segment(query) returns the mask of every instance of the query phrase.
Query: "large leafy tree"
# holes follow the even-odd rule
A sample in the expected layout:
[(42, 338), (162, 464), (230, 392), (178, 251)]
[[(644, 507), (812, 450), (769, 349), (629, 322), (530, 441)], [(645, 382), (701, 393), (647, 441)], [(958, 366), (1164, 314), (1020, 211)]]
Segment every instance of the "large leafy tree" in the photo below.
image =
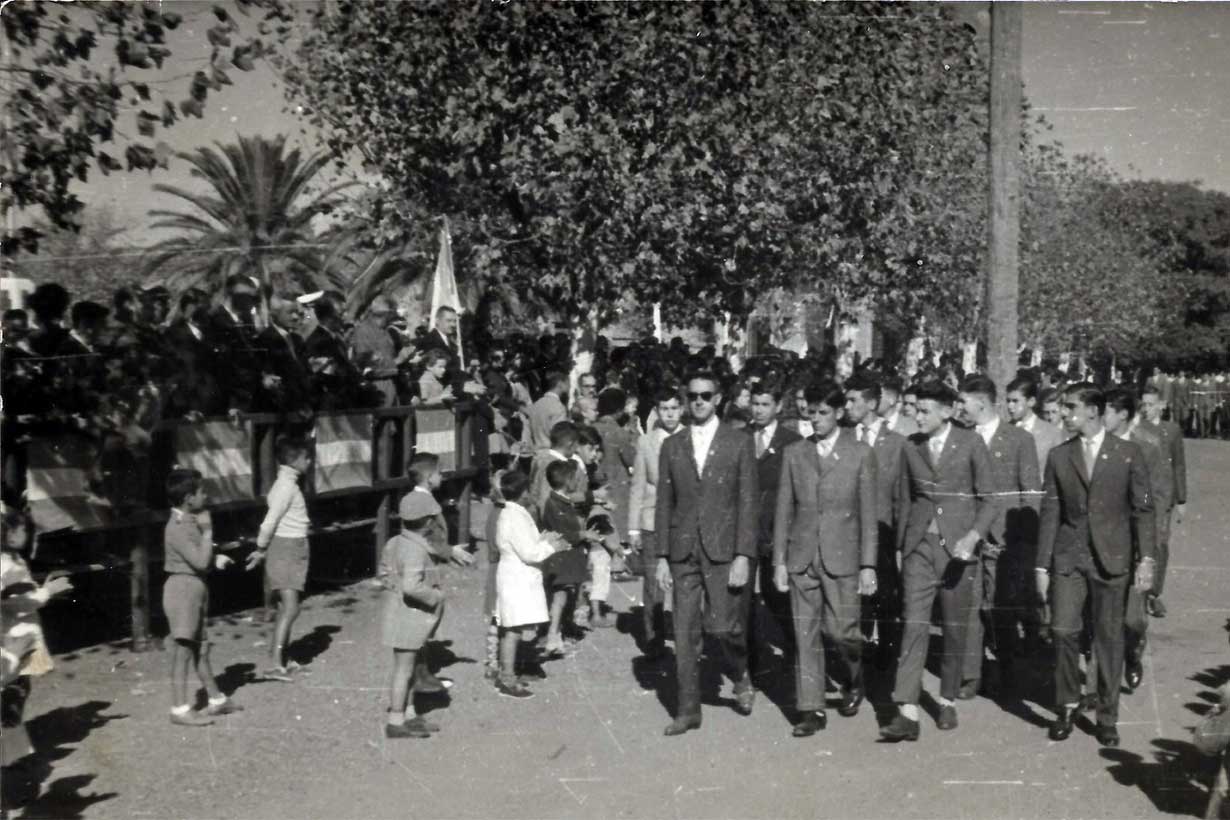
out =
[(154, 190), (174, 196), (192, 207), (187, 211), (151, 209), (152, 228), (176, 231), (176, 235), (151, 247), (145, 272), (163, 272), (166, 284), (175, 291), (197, 284), (217, 291), (226, 275), (242, 271), (274, 286), (307, 289), (344, 286), (344, 282), (328, 271), (328, 248), (342, 241), (338, 236), (318, 236), (312, 221), (331, 212), (342, 202), (338, 195), (350, 182), (313, 190), (313, 185), (330, 158), (322, 152), (304, 156), (299, 149), (287, 150), (285, 138), (237, 137), (237, 142), (178, 155), (191, 166), (191, 177), (206, 184), (207, 190), (201, 191), (163, 184), (154, 185)]
[(1159, 337), (1155, 352), (1159, 358), (1188, 365), (1198, 365), (1200, 359), (1213, 359), (1230, 355), (1230, 194), (1203, 189), (1194, 184), (1156, 181), (1133, 181), (1116, 186), (1106, 192), (1106, 201), (1123, 225), (1156, 245), (1163, 252), (1162, 281), (1167, 288), (1179, 291), (1181, 302), (1171, 314), (1172, 322)]
[[(0, 61), (0, 212), (5, 218), (0, 233), (0, 250), (6, 255), (37, 251), (41, 223), (58, 230), (79, 228), (84, 205), (73, 188), (76, 182), (85, 182), (91, 174), (164, 168), (173, 152), (156, 138), (158, 131), (185, 117), (203, 118), (208, 93), (230, 83), (233, 71), (250, 71), (270, 47), (265, 38), (284, 36), (289, 30), (292, 9), (281, 0), (240, 0), (225, 7), (196, 5), (198, 20), (188, 21), (193, 32), (199, 31), (210, 47), (208, 62), (180, 77), (167, 78), (161, 69), (174, 61), (170, 34), (186, 22), (183, 4), (120, 2), (54, 3), (20, 0), (4, 3)], [(243, 27), (227, 8), (255, 18)]]
[(667, 321), (694, 323), (729, 311), (744, 317), (759, 295), (777, 286), (826, 293), (846, 304), (880, 303), (902, 313), (933, 303), (961, 309), (978, 274), (979, 232), (967, 229), (953, 192), (978, 187), (985, 122), (986, 72), (971, 32), (937, 6), (864, 4), (537, 4), (337, 2), (316, 17), (297, 59), (284, 65), (287, 80), (339, 155), (356, 149), (388, 188), (368, 216), (385, 241), (429, 249), (439, 215), (452, 219), (459, 268), (470, 267), (520, 293), (536, 295), (569, 319), (608, 315), (627, 296), (663, 303)]
[(1027, 152), (1022, 223), (1021, 294), (1020, 306), (1022, 337), (1051, 350), (1071, 350), (1139, 359), (1155, 353), (1162, 337), (1175, 330), (1173, 319), (1182, 315), (1180, 290), (1162, 273), (1172, 262), (1168, 250), (1134, 227), (1118, 193), (1122, 181), (1100, 160), (1087, 156), (1067, 157), (1056, 144), (1043, 144)]

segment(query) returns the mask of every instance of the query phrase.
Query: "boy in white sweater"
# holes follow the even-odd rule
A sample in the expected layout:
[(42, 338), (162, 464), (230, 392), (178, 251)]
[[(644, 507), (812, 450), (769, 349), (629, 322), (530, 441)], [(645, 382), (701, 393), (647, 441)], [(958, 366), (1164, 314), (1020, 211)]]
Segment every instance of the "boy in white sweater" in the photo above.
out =
[(268, 511), (261, 525), (257, 539), (256, 560), (264, 559), (267, 585), (278, 598), (278, 613), (270, 648), (270, 668), (262, 674), (265, 679), (290, 682), (300, 665), (285, 658), (285, 646), (289, 643), (291, 630), (300, 608), (300, 599), (305, 588), (309, 565), (308, 531), (310, 523), (304, 497), (298, 483), (310, 464), (308, 443), (302, 439), (288, 438), (278, 442), (276, 452), (279, 468), (276, 479), (267, 496)]

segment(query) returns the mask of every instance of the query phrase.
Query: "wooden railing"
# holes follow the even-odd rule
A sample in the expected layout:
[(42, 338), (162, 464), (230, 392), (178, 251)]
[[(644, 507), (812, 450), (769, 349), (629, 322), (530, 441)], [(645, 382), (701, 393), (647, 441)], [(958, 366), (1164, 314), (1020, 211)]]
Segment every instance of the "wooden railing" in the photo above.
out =
[[(378, 565), (379, 551), (388, 538), (400, 495), (412, 488), (406, 470), (418, 443), (429, 442), (441, 457), (445, 482), (457, 495), (458, 531), (463, 537), (469, 532), (470, 501), (475, 480), (487, 474), (487, 415), (479, 402), (463, 401), (445, 406), (395, 407), (323, 413), (308, 419), (269, 414), (248, 414), (233, 418), (208, 419), (195, 427), (229, 425), (242, 430), (247, 453), (236, 462), (250, 469), (250, 483), (242, 472), (238, 481), (229, 481), (226, 497), (211, 499), (208, 505), (215, 519), (215, 536), (227, 539), (219, 548), (236, 549), (251, 541), (268, 490), (278, 473), (274, 447), (279, 436), (290, 434), (306, 435), (314, 443), (312, 465), (303, 481), (310, 511), (337, 499), (379, 497), (376, 515), (334, 521), (313, 531), (312, 535), (371, 527), (374, 533), (372, 566)], [(36, 570), (74, 574), (99, 571), (127, 571), (131, 582), (131, 630), (134, 650), (146, 647), (150, 625), (150, 566), (161, 562), (162, 531), (169, 512), (163, 484), (172, 467), (218, 454), (205, 448), (195, 455), (176, 450), (181, 431), (194, 426), (186, 422), (164, 422), (153, 432), (147, 454), (126, 460), (120, 475), (106, 475), (103, 522), (39, 532), (33, 557)], [(370, 439), (355, 437), (326, 449), (312, 433), (330, 426), (322, 423), (341, 416), (363, 425), (370, 418)], [(364, 461), (342, 462), (342, 487), (319, 487), (321, 471), (318, 461), (324, 449)], [(451, 449), (441, 429), (433, 436), (421, 435), (420, 423), (440, 424), (450, 415), (452, 420)], [(106, 454), (98, 458), (106, 474)], [(98, 475), (98, 463), (89, 467)]]

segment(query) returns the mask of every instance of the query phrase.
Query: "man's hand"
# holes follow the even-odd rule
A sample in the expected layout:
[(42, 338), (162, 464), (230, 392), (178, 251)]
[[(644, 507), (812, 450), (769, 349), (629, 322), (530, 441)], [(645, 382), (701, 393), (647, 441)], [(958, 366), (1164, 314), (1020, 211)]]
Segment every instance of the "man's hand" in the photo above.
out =
[(1185, 519), (1186, 505), (1185, 503), (1175, 505), (1174, 510), (1174, 525), (1179, 526), (1183, 524)]
[(659, 558), (655, 570), (655, 579), (660, 589), (664, 592), (669, 592), (673, 585), (669, 564), (666, 558)]
[(1154, 578), (1154, 561), (1147, 559), (1139, 562), (1136, 570), (1134, 582), (1135, 587), (1143, 592), (1148, 592), (1152, 590)]
[(742, 588), (748, 583), (750, 563), (747, 556), (739, 555), (734, 558), (729, 575), (728, 586), (734, 588)]
[(783, 594), (789, 591), (788, 571), (786, 565), (775, 565), (774, 569), (773, 578), (774, 585), (778, 592)]
[(543, 534), (543, 538), (552, 548), (556, 552), (570, 548), (568, 544), (559, 533), (550, 531)]
[(280, 387), (282, 380), (280, 376), (273, 374), (264, 374), (262, 378), (262, 386), (267, 390), (274, 390)]
[(591, 529), (587, 529), (579, 534), (582, 540), (598, 543), (604, 542), (604, 536), (595, 530)]
[(869, 568), (862, 568), (859, 573), (858, 594), (862, 596), (870, 596), (875, 594), (877, 590), (877, 578), (876, 569), (867, 567)]
[(233, 559), (224, 554), (217, 554), (214, 558), (214, 565), (216, 570), (225, 570), (234, 564)]
[(257, 549), (252, 552), (245, 561), (245, 571), (249, 571), (255, 568), (264, 558), (264, 550)]
[(475, 559), (473, 554), (463, 545), (456, 545), (452, 547), (450, 561), (457, 566), (466, 567), (472, 565)]
[(1050, 583), (1050, 576), (1048, 572), (1035, 570), (1036, 591), (1040, 602), (1045, 605), (1048, 600), (1048, 595)]
[(958, 560), (964, 562), (968, 562), (972, 560), (974, 552), (981, 537), (976, 531), (970, 531), (954, 544), (953, 557)]

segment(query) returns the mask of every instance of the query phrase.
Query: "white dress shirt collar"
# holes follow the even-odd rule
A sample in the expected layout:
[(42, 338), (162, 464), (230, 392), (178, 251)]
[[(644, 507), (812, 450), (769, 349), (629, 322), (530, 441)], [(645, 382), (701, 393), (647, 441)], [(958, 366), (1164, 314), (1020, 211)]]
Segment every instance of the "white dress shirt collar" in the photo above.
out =
[(1000, 421), (998, 417), (993, 417), (990, 421), (976, 425), (977, 431), (983, 439), (985, 443), (989, 446), (998, 429)]

